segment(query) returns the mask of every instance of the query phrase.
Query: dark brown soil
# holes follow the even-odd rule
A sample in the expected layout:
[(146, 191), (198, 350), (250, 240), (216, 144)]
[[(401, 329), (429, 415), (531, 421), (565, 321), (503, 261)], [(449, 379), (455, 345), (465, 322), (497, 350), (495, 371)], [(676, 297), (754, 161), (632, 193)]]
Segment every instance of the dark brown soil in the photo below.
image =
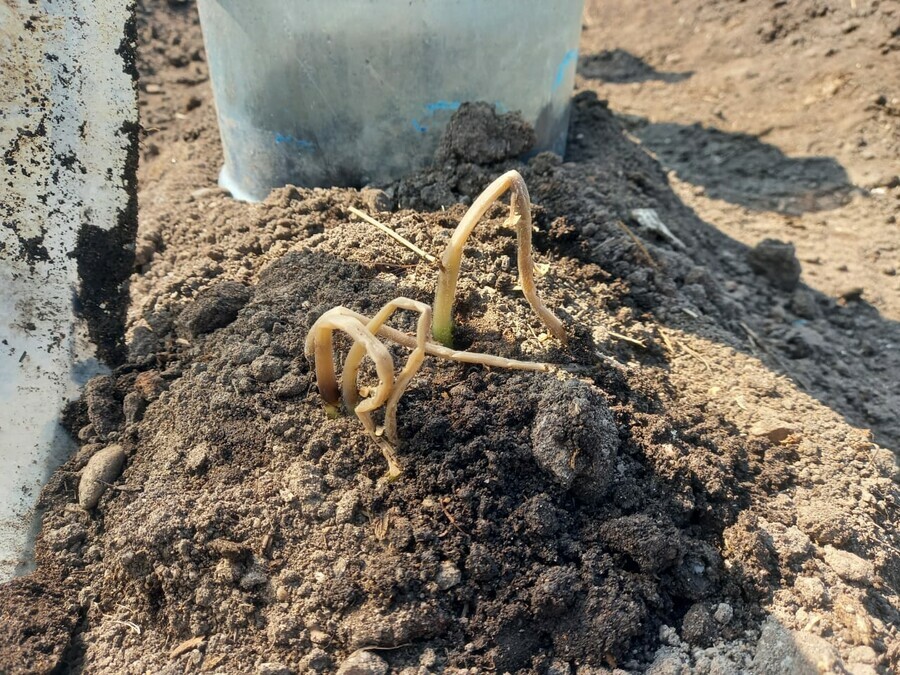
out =
[[(83, 447), (43, 491), (47, 509), (33, 576), (0, 587), (0, 615), (11, 641), (0, 649), (0, 672), (185, 673), (577, 673), (887, 673), (900, 667), (900, 557), (897, 531), (898, 359), (900, 300), (887, 288), (896, 277), (861, 273), (862, 296), (818, 285), (807, 260), (861, 262), (878, 241), (880, 265), (896, 262), (897, 184), (863, 185), (832, 156), (803, 162), (760, 139), (759, 130), (731, 131), (654, 120), (691, 96), (692, 80), (727, 70), (727, 57), (699, 49), (687, 36), (737, 26), (745, 49), (761, 49), (774, 64), (795, 48), (860, 50), (854, 34), (897, 24), (888, 3), (854, 10), (811, 1), (765, 5), (773, 30), (756, 34), (744, 25), (763, 11), (753, 3), (645, 2), (607, 22), (608, 3), (589, 3), (568, 157), (543, 154), (522, 165), (503, 150), (527, 142), (527, 129), (473, 107), (462, 110), (434, 169), (390, 185), (360, 190), (278, 189), (262, 204), (236, 203), (214, 185), (221, 156), (197, 20), (190, 4), (147, 2), (140, 9), (143, 145), (138, 266), (132, 279), (128, 361), (110, 377), (96, 380), (72, 416)], [(349, 213), (351, 205), (372, 214), (427, 250), (439, 254), (472, 197), (508, 167), (521, 170), (534, 200), (539, 292), (567, 325), (569, 345), (548, 338), (516, 286), (514, 235), (498, 205), (470, 238), (456, 307), (459, 347), (556, 365), (552, 373), (510, 372), (428, 359), (400, 404), (402, 478), (389, 483), (382, 455), (352, 416), (327, 417), (302, 346), (311, 323), (338, 303), (369, 315), (398, 294), (430, 303), (436, 268)], [(91, 457), (114, 443), (126, 452), (125, 468), (90, 512), (78, 505), (78, 477)], [(866, 128), (897, 131), (888, 72), (897, 42), (889, 33), (866, 52), (880, 64), (887, 102), (864, 115)], [(833, 216), (870, 229), (840, 250), (804, 229)], [(813, 10), (821, 7), (858, 27), (831, 35)], [(679, 60), (664, 57), (673, 33), (683, 41)], [(653, 231), (642, 209), (652, 209), (668, 231)], [(415, 319), (401, 314), (393, 323), (411, 334)], [(897, 149), (890, 138), (871, 144), (885, 154)]]

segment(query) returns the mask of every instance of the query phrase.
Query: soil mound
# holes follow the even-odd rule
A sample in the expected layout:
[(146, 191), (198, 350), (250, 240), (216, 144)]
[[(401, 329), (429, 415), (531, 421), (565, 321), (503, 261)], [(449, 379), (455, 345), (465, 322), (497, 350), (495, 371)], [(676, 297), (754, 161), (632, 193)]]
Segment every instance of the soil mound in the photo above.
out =
[[(788, 317), (796, 297), (753, 269), (759, 258), (697, 217), (673, 192), (665, 172), (604, 103), (589, 93), (575, 98), (570, 162), (549, 154), (517, 161), (531, 138), (519, 119), (479, 105), (461, 107), (431, 169), (396, 184), (359, 190), (278, 189), (260, 204), (237, 203), (211, 185), (219, 159), (209, 93), (188, 75), (204, 73), (196, 24), (179, 10), (160, 8), (144, 16), (144, 74), (171, 73), (173, 95), (150, 107), (149, 117), (181, 108), (176, 96), (205, 94), (189, 129), (164, 127), (143, 167), (140, 264), (132, 283), (128, 363), (89, 386), (87, 397), (68, 415), (82, 448), (43, 491), (46, 515), (33, 576), (0, 586), (0, 614), (14, 644), (0, 649), (2, 671), (330, 673), (537, 673), (548, 675), (642, 672), (887, 672), (900, 666), (900, 563), (896, 511), (898, 473), (893, 455), (829, 408), (832, 382), (799, 390), (804, 371), (786, 366), (781, 349), (815, 347), (809, 334), (771, 346), (748, 326), (774, 305)], [(471, 198), (508, 167), (522, 171), (535, 203), (537, 283), (542, 297), (568, 327), (567, 347), (545, 334), (517, 287), (514, 237), (501, 204), (491, 210), (469, 240), (455, 307), (460, 348), (555, 364), (553, 373), (514, 372), (428, 359), (399, 405), (401, 479), (388, 481), (383, 456), (351, 415), (330, 419), (322, 408), (303, 346), (308, 329), (323, 312), (339, 304), (369, 315), (398, 295), (431, 302), (436, 267), (352, 215), (349, 207), (365, 210), (433, 254), (440, 254)], [(93, 489), (87, 508), (77, 502), (80, 477), (100, 453), (126, 460)], [(801, 286), (822, 324), (848, 319), (848, 309)], [(414, 317), (400, 314), (392, 325), (414, 333)], [(149, 49), (162, 40), (179, 59)]]

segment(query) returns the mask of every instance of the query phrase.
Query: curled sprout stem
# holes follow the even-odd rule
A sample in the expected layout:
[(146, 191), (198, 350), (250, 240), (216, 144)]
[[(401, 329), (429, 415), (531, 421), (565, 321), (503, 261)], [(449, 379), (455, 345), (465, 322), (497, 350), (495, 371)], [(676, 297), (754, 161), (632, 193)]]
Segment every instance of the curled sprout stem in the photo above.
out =
[[(389, 444), (396, 448), (399, 442), (397, 431), (397, 410), (400, 399), (424, 361), (427, 339), (430, 334), (431, 308), (426, 304), (402, 296), (389, 302), (367, 323), (366, 328), (374, 335), (399, 308), (420, 313), (417, 326), (416, 341), (413, 351), (403, 368), (397, 376), (385, 407), (384, 434)], [(347, 356), (343, 370), (342, 387), (345, 405), (352, 408), (359, 398), (356, 382), (359, 366), (364, 355), (362, 345), (354, 345)], [(363, 424), (367, 426), (367, 420), (363, 420)]]
[[(341, 306), (328, 310), (313, 324), (305, 341), (305, 354), (315, 360), (316, 383), (330, 413), (336, 412), (340, 399), (360, 420), (369, 435), (382, 451), (389, 465), (388, 478), (395, 479), (403, 472), (394, 450), (398, 443), (397, 412), (399, 401), (422, 364), (426, 354), (460, 362), (495, 367), (547, 372), (552, 368), (546, 363), (518, 361), (496, 356), (452, 349), (452, 312), (465, 242), (488, 208), (507, 191), (511, 191), (509, 224), (517, 230), (519, 282), (530, 305), (554, 336), (565, 343), (567, 337), (563, 323), (542, 302), (535, 287), (531, 240), (532, 223), (530, 201), (526, 185), (519, 172), (509, 171), (498, 178), (478, 197), (458, 225), (442, 257), (433, 311), (427, 304), (403, 297), (388, 302), (372, 319)], [(333, 332), (340, 329), (352, 338), (353, 344), (344, 363), (342, 386), (338, 385), (334, 363)], [(357, 387), (360, 365), (367, 354), (374, 362), (380, 383), (370, 397), (363, 399)], [(419, 312), (416, 335), (410, 336), (385, 324), (397, 309)], [(406, 363), (395, 380), (392, 356), (376, 334), (413, 349)], [(371, 413), (384, 404), (385, 408), (384, 439), (378, 435)], [(429, 340), (432, 331), (442, 345)]]
[(430, 306), (418, 303), (421, 307), (419, 319), (417, 325), (417, 345), (408, 359), (406, 364), (396, 378), (394, 389), (389, 398), (385, 408), (385, 435), (392, 444), (397, 445), (399, 441), (397, 426), (397, 415), (399, 400), (405, 392), (411, 381), (420, 368), (424, 360), (426, 340), (431, 333), (432, 311)]
[[(313, 325), (306, 339), (305, 350), (307, 356), (314, 355), (316, 372), (317, 386), (327, 405), (336, 407), (338, 402), (338, 387), (335, 374), (332, 338), (334, 330), (342, 330), (355, 341), (351, 350), (358, 349), (359, 353), (352, 378), (354, 392), (353, 405), (345, 399), (346, 404), (352, 409), (383, 454), (388, 463), (388, 476), (392, 480), (398, 477), (402, 471), (394, 449), (390, 444), (377, 436), (371, 413), (388, 400), (394, 387), (393, 360), (385, 345), (381, 343), (359, 318), (347, 309), (339, 306), (324, 313)], [(360, 361), (366, 353), (373, 359), (379, 379), (379, 384), (371, 397), (361, 401), (355, 389), (356, 375)], [(345, 367), (345, 388), (348, 380)]]
[(339, 392), (334, 365), (332, 337), (335, 330), (340, 330), (348, 334), (354, 341), (354, 346), (361, 345), (363, 350), (373, 359), (379, 379), (379, 384), (372, 396), (357, 404), (354, 409), (357, 414), (371, 412), (386, 402), (394, 385), (393, 361), (386, 347), (365, 327), (364, 323), (345, 308), (339, 306), (325, 312), (311, 327), (305, 343), (305, 352), (307, 356), (314, 355), (317, 385), (322, 396), (327, 404), (335, 406), (339, 403)]
[(564, 325), (542, 302), (535, 287), (531, 239), (532, 221), (529, 194), (522, 176), (516, 171), (512, 170), (500, 176), (487, 187), (470, 207), (456, 228), (442, 257), (434, 303), (433, 330), (434, 337), (447, 347), (451, 347), (453, 329), (452, 316), (464, 245), (476, 225), (484, 215), (490, 206), (507, 192), (511, 191), (510, 214), (507, 223), (516, 227), (518, 247), (517, 260), (519, 272), (519, 282), (526, 298), (537, 315), (555, 337), (565, 343), (567, 339)]
[[(429, 341), (432, 312), (427, 304), (401, 297), (389, 302), (372, 319), (341, 306), (328, 310), (313, 324), (305, 341), (305, 354), (314, 358), (317, 386), (330, 414), (336, 412), (341, 398), (348, 409), (353, 411), (388, 462), (388, 478), (392, 480), (400, 476), (403, 470), (394, 449), (398, 445), (397, 416), (399, 401), (423, 363), (426, 354), (457, 361), (495, 367), (547, 372), (551, 369), (548, 364), (512, 360), (487, 354), (455, 351)], [(363, 399), (356, 387), (361, 360), (367, 355), (374, 361), (380, 384), (369, 398)], [(333, 333), (339, 329), (353, 338), (353, 344), (345, 360), (340, 388), (337, 382), (334, 360)], [(411, 336), (384, 324), (398, 308), (420, 313), (415, 336)], [(394, 378), (392, 358), (386, 347), (377, 339), (376, 334), (413, 349), (401, 372)], [(378, 435), (371, 413), (385, 404), (384, 439)]]

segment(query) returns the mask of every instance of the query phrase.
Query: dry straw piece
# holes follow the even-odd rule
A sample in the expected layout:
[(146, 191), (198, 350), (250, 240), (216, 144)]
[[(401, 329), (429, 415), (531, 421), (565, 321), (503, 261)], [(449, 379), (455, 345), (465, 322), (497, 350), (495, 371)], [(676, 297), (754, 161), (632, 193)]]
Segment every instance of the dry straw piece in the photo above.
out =
[(535, 287), (531, 239), (532, 221), (529, 194), (523, 178), (517, 171), (513, 170), (502, 175), (490, 184), (473, 203), (456, 228), (442, 257), (434, 305), (433, 334), (437, 340), (448, 347), (452, 345), (452, 314), (464, 245), (474, 228), (492, 204), (507, 192), (511, 192), (510, 213), (507, 224), (516, 228), (517, 236), (519, 283), (528, 302), (552, 334), (564, 344), (567, 340), (564, 324), (542, 302)]

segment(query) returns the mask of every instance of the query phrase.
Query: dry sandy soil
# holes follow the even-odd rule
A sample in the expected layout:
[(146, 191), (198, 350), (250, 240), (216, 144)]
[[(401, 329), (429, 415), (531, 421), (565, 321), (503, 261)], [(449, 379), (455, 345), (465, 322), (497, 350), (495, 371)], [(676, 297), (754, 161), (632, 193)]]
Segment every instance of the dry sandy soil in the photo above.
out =
[[(685, 0), (587, 3), (568, 155), (483, 162), (489, 125), (513, 148), (528, 139), (528, 129), (479, 106), (464, 107), (453, 121), (466, 145), (445, 144), (440, 165), (397, 183), (360, 190), (280, 188), (261, 204), (236, 203), (214, 184), (222, 155), (194, 5), (172, 0), (139, 5), (142, 141), (139, 236), (129, 318), (129, 358), (108, 377), (96, 378), (66, 420), (82, 447), (43, 491), (45, 517), (34, 574), (0, 586), (0, 672), (344, 674), (513, 673), (889, 673), (900, 668), (900, 568), (897, 452), (900, 448), (900, 223), (900, 7), (891, 2), (806, 0), (761, 3)], [(493, 208), (469, 242), (456, 308), (458, 347), (555, 365), (552, 372), (506, 371), (428, 358), (400, 403), (401, 479), (388, 482), (381, 454), (352, 416), (327, 417), (302, 347), (310, 324), (338, 303), (369, 315), (398, 294), (430, 303), (436, 268), (350, 214), (350, 206), (370, 213), (437, 255), (473, 197), (497, 175), (513, 167), (522, 172), (534, 199), (539, 292), (567, 326), (568, 344), (547, 336), (517, 287), (514, 238), (502, 207)], [(99, 502), (85, 504), (84, 475), (103, 465)], [(652, 230), (638, 209), (652, 209), (667, 230)], [(393, 324), (411, 334), (415, 318), (400, 315)]]

